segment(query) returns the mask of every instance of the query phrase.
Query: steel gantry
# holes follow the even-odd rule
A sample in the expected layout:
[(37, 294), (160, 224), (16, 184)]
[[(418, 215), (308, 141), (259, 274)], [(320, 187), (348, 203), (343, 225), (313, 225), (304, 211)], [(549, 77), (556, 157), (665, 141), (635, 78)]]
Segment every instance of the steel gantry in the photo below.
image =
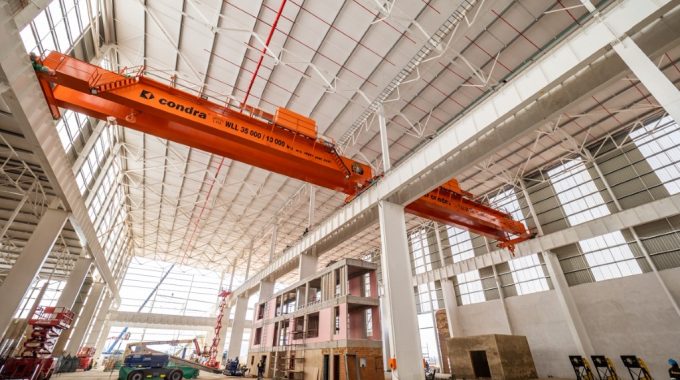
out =
[[(57, 52), (53, 52), (42, 58), (31, 57), (53, 117), (60, 117), (60, 106), (101, 119), (114, 119), (121, 125), (207, 151), (323, 187), (342, 192), (351, 200), (373, 185), (376, 181), (369, 166), (338, 154), (333, 143), (317, 135), (315, 121), (283, 108), (278, 108), (274, 115), (246, 105), (239, 112), (145, 77), (141, 68), (123, 73), (112, 72)], [(513, 249), (515, 243), (528, 239), (531, 235), (522, 223), (515, 221), (507, 214), (475, 201), (470, 193), (463, 191), (455, 180), (451, 180), (412, 202), (405, 208), (411, 213), (443, 223), (452, 224), (498, 241), (499, 246)]]

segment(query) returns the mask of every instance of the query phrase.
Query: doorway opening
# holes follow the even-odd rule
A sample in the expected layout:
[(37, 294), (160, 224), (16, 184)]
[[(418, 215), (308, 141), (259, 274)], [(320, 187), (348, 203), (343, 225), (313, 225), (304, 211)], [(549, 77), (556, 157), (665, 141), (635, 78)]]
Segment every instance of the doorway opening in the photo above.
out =
[(470, 356), (474, 372), (476, 378), (491, 378), (491, 373), (487, 358), (486, 351), (470, 351)]

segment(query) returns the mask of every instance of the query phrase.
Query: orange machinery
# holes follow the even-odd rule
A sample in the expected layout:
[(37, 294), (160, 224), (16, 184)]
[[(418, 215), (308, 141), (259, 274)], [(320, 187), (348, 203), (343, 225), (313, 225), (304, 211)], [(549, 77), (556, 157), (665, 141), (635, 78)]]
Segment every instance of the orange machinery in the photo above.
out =
[[(142, 68), (133, 73), (116, 73), (57, 52), (52, 52), (42, 58), (31, 56), (33, 65), (54, 119), (61, 117), (59, 107), (69, 109), (100, 119), (115, 118), (118, 124), (320, 186), (345, 193), (350, 200), (376, 181), (369, 166), (338, 154), (333, 143), (317, 136), (315, 121), (281, 107), (274, 115), (249, 106), (234, 110), (145, 77)], [(500, 246), (513, 250), (514, 244), (532, 237), (524, 225), (504, 213), (473, 200), (471, 194), (461, 190), (456, 180), (452, 180), (406, 206), (407, 212), (446, 224), (452, 224), (498, 241)]]

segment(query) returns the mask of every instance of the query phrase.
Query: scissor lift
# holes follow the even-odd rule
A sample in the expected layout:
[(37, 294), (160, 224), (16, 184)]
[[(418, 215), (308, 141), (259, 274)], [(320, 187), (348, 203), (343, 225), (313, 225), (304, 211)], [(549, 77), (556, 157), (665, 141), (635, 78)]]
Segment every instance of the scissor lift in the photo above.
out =
[(32, 329), (29, 339), (24, 343), (21, 355), (7, 360), (0, 370), (0, 379), (47, 380), (52, 376), (57, 362), (51, 355), (61, 333), (70, 327), (74, 316), (73, 312), (64, 307), (39, 307), (28, 322)]

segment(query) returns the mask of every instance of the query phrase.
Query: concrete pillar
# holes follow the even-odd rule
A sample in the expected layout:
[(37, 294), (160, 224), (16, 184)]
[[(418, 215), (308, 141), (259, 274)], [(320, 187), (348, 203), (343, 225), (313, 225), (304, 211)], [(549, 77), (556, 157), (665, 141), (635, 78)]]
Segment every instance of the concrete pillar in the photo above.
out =
[(259, 285), (259, 301), (257, 302), (263, 302), (268, 299), (273, 295), (275, 282), (270, 281), (261, 281)]
[[(228, 358), (232, 358), (240, 356), (241, 346), (242, 344), (246, 313), (248, 304), (248, 297), (237, 297), (235, 308), (235, 313), (233, 323), (231, 327), (231, 334), (227, 352)], [(244, 362), (245, 358), (240, 358), (240, 362)]]
[(85, 279), (86, 278), (93, 260), (88, 257), (80, 257), (77, 261), (74, 268), (69, 275), (67, 282), (56, 304), (57, 307), (64, 307), (70, 309), (72, 309), (77, 297), (80, 292)]
[(397, 363), (397, 367), (393, 374), (394, 379), (419, 379), (423, 377), (421, 344), (412, 281), (412, 269), (408, 246), (404, 212), (404, 206), (382, 201), (378, 205), (382, 247), (381, 262), (384, 288), (387, 299), (388, 318), (386, 321), (389, 327), (390, 345), (390, 350)]
[[(507, 305), (505, 301), (505, 296), (503, 291), (502, 284), (498, 275), (497, 269), (495, 265), (491, 265), (495, 282), (503, 310), (507, 327), (508, 334), (513, 335), (513, 330), (511, 321), (509, 315)], [(492, 251), (487, 237), (483, 237), (487, 253), (493, 252)]]
[(459, 337), (464, 336), (462, 328), (458, 316), (458, 306), (456, 298), (454, 285), (451, 279), (440, 280), (446, 313), (450, 337)]
[(98, 356), (102, 353), (107, 339), (110, 326), (107, 322), (108, 314), (113, 298), (110, 293), (105, 288), (103, 297), (97, 309), (96, 316), (88, 335), (85, 341), (85, 345), (95, 347), (96, 351), (96, 356)]
[(19, 306), (24, 295), (38, 273), (49, 254), (69, 215), (66, 211), (48, 208), (43, 215), (4, 281), (0, 286), (0, 293), (3, 299), (0, 311), (0, 336), (3, 336), (10, 323), (15, 312)]
[(75, 354), (82, 345), (87, 331), (93, 321), (93, 317), (96, 311), (96, 307), (99, 303), (105, 289), (105, 284), (100, 282), (92, 284), (92, 289), (85, 303), (84, 308), (74, 327), (72, 329), (71, 337), (64, 350), (65, 354)]
[(99, 332), (100, 332), (96, 341), (95, 348), (96, 351), (95, 356), (96, 358), (100, 357), (107, 348), (106, 345), (111, 328), (111, 323), (106, 319), (103, 323)]
[[(570, 290), (558, 259), (557, 255), (550, 251), (540, 252), (543, 256), (545, 264), (561, 309), (573, 340), (579, 352), (582, 356), (589, 357), (594, 353), (593, 347), (588, 334)], [(519, 184), (533, 220), (539, 237), (543, 235), (543, 230), (538, 218), (532, 201), (523, 180), (519, 180)]]
[(299, 281), (309, 276), (314, 275), (317, 271), (318, 257), (306, 254), (299, 255), (299, 267), (298, 265), (299, 273)]
[(70, 328), (62, 332), (57, 341), (53, 349), (53, 356), (60, 356), (64, 355), (64, 351), (65, 347), (71, 336), (73, 332), (73, 328), (77, 322), (80, 317), (84, 303), (85, 299), (90, 291), (92, 283), (87, 285), (83, 286), (79, 293), (77, 294), (76, 298), (69, 309), (73, 312), (75, 317), (73, 322)]
[(579, 352), (582, 356), (589, 357), (595, 353), (588, 334), (570, 290), (568, 284), (560, 266), (558, 257), (553, 252), (547, 251), (543, 253), (544, 261), (555, 290), (557, 297), (573, 339)]

